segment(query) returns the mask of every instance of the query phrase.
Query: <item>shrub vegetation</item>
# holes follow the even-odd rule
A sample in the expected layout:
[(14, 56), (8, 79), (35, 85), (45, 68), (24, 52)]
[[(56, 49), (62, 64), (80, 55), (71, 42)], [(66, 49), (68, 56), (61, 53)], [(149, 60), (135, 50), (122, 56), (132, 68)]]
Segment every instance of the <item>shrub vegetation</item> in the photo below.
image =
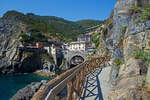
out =
[(48, 34), (54, 37), (59, 37), (60, 40), (65, 41), (70, 41), (76, 40), (76, 38), (77, 36), (86, 32), (86, 28), (87, 28), (98, 25), (102, 24), (104, 21), (93, 20), (89, 20), (75, 21), (77, 22), (71, 21), (65, 20), (65, 19), (53, 16), (42, 16), (36, 15), (32, 13), (25, 14), (15, 11), (8, 11), (7, 14), (6, 12), (2, 18), (3, 19), (11, 19), (17, 21), (23, 22), (26, 26), (26, 31), (31, 33), (35, 33), (36, 32), (44, 34)]
[(136, 59), (142, 59), (145, 63), (145, 64), (149, 65), (150, 63), (150, 52), (147, 52), (143, 50), (137, 50), (139, 51), (135, 51), (134, 54), (133, 54)]
[(136, 7), (138, 6), (133, 7), (130, 9), (132, 12), (133, 13), (140, 13), (140, 17), (139, 17), (136, 19), (134, 20), (137, 22), (142, 22), (148, 20), (150, 20), (150, 4), (145, 4), (144, 7)]

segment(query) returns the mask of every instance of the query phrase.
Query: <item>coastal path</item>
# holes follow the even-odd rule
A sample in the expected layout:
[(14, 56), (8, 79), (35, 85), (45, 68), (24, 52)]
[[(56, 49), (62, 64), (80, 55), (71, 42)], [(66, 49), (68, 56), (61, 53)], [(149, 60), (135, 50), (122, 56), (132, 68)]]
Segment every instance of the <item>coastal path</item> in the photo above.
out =
[[(85, 83), (88, 83), (85, 81), (90, 81), (89, 80), (90, 78), (87, 80), (87, 77), (90, 75), (92, 75), (93, 71), (96, 71), (97, 74), (100, 73), (101, 70), (97, 70), (96, 69), (101, 68), (103, 68), (106, 62), (110, 60), (110, 56), (102, 57), (104, 56), (94, 56), (96, 57), (91, 57), (87, 58), (84, 62), (80, 64), (75, 67), (74, 67), (62, 74), (55, 78), (49, 82), (48, 81), (48, 85), (44, 86), (41, 86), (41, 87), (34, 95), (31, 100), (77, 100), (85, 98), (85, 97), (86, 96), (82, 97), (82, 94), (86, 94), (83, 92), (86, 90), (85, 87)], [(99, 77), (94, 77), (97, 78)], [(99, 86), (98, 88), (100, 88)], [(101, 100), (100, 98), (99, 100)], [(99, 89), (98, 90), (99, 92)]]

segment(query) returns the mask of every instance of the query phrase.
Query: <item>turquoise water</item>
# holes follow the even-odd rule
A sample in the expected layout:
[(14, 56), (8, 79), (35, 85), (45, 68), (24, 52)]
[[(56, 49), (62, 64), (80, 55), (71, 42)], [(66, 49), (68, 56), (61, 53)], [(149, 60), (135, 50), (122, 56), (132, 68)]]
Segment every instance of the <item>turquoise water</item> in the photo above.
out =
[(20, 89), (24, 87), (32, 82), (38, 82), (42, 80), (50, 80), (50, 78), (43, 77), (38, 75), (30, 74), (22, 74), (18, 75), (0, 75), (0, 100), (8, 100)]

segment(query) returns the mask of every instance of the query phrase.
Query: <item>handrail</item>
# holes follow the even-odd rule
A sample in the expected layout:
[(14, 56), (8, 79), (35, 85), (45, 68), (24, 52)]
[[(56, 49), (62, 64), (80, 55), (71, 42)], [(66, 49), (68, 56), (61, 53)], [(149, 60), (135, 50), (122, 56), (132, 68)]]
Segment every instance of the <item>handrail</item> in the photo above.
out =
[[(81, 64), (65, 72), (59, 76), (55, 78), (49, 82), (47, 83), (50, 85), (46, 86), (42, 86), (36, 94), (35, 93), (31, 100), (55, 100), (57, 98), (57, 94), (59, 94), (63, 89), (67, 84), (67, 89), (68, 90), (67, 93), (67, 100), (72, 100), (73, 96), (73, 92), (75, 92), (76, 96), (75, 94), (74, 98), (79, 98), (82, 92), (85, 79), (86, 75), (91, 71), (93, 71), (97, 66), (101, 66), (100, 65), (105, 63), (106, 57), (97, 57), (93, 58), (89, 60), (87, 60)], [(76, 80), (73, 81), (73, 80), (76, 76)]]
[[(73, 68), (72, 69), (68, 70), (55, 78), (53, 79), (50, 82), (48, 82), (49, 85), (48, 86), (41, 87), (43, 93), (40, 92), (40, 95), (41, 97), (39, 97), (39, 94), (36, 95), (36, 94), (33, 96), (32, 100), (44, 100), (44, 98), (46, 97), (47, 94), (47, 95), (50, 89), (53, 89), (57, 84), (59, 84), (62, 80), (64, 80), (66, 77), (69, 76), (70, 74), (73, 73), (77, 68), (79, 68), (81, 65), (83, 65), (85, 62), (83, 62), (82, 64), (77, 65), (76, 67)], [(41, 95), (42, 95), (42, 96)], [(36, 97), (37, 97), (37, 98)], [(36, 99), (35, 98), (36, 98)]]
[(79, 73), (80, 70), (84, 67), (83, 64), (87, 63), (85, 62), (81, 64), (83, 65), (82, 66), (77, 68), (76, 70), (64, 79), (52, 89), (50, 91), (46, 97), (45, 100), (46, 100), (50, 99), (48, 98), (52, 96), (49, 95), (53, 94), (57, 94), (66, 86), (70, 79), (71, 80), (74, 76), (75, 78), (75, 75)]

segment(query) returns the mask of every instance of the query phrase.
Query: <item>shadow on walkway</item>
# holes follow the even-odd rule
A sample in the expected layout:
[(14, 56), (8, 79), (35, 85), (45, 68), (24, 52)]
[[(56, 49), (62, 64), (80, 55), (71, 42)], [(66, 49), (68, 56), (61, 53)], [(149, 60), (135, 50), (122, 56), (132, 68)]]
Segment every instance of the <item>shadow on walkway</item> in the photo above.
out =
[(100, 84), (100, 79), (99, 81), (98, 75), (101, 73), (102, 69), (103, 68), (99, 68), (97, 69), (86, 77), (86, 81), (84, 87), (83, 94), (81, 100), (103, 100), (103, 97)]

